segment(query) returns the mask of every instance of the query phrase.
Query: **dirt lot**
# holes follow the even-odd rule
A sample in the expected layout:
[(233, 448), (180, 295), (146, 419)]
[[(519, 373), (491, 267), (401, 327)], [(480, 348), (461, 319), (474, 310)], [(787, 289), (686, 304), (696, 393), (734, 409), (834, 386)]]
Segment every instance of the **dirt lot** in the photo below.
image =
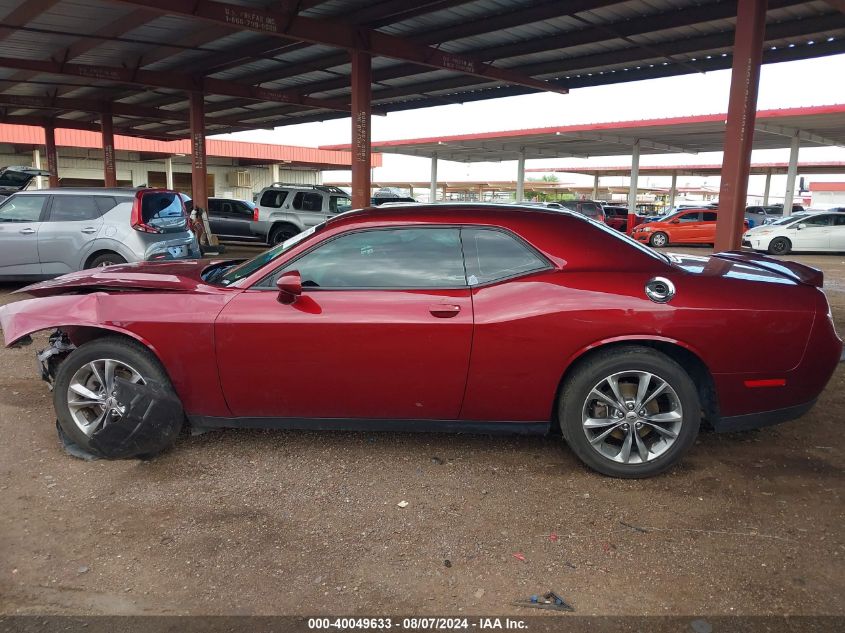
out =
[[(47, 387), (35, 375), (33, 354), (45, 337), (28, 349), (0, 351), (0, 614), (64, 613), (83, 614), (527, 614), (512, 602), (551, 589), (566, 597), (581, 614), (845, 614), (845, 548), (842, 453), (845, 400), (845, 365), (841, 365), (815, 409), (799, 421), (756, 432), (731, 435), (704, 434), (683, 464), (667, 475), (644, 481), (615, 481), (587, 471), (557, 439), (399, 434), (224, 431), (181, 440), (174, 450), (153, 461), (84, 462), (67, 456), (58, 445)], [(808, 256), (794, 258), (824, 268), (839, 333), (845, 332), (845, 257)], [(12, 301), (11, 286), (1, 286), (0, 302)]]

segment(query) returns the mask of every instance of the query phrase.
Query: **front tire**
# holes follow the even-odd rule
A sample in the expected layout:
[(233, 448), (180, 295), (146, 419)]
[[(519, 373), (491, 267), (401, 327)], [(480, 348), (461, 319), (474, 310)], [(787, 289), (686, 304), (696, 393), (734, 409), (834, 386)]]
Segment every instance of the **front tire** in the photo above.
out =
[(770, 241), (767, 251), (771, 254), (776, 255), (787, 255), (791, 250), (792, 245), (789, 239), (784, 237), (777, 237)]
[(122, 419), (121, 410), (125, 411), (125, 405), (114, 398), (116, 377), (138, 385), (153, 384), (161, 385), (171, 394), (172, 388), (168, 376), (154, 355), (143, 346), (132, 341), (114, 337), (108, 337), (89, 342), (72, 351), (57, 369), (53, 392), (54, 405), (59, 425), (69, 439), (85, 450), (100, 457), (111, 458), (154, 455), (167, 449), (173, 442), (181, 429), (183, 416), (164, 421), (157, 420), (155, 441), (146, 443), (136, 451), (125, 447), (112, 447), (97, 441), (95, 435), (109, 424), (118, 424)]
[(649, 242), (652, 247), (665, 247), (669, 242), (667, 234), (660, 232), (656, 232), (650, 238)]
[(558, 404), (558, 412), (562, 434), (568, 445), (586, 465), (605, 475), (622, 478), (642, 478), (656, 475), (672, 467), (692, 446), (698, 434), (701, 418), (700, 405), (695, 385), (686, 372), (677, 362), (652, 348), (632, 346), (599, 352), (578, 364), (564, 383)]

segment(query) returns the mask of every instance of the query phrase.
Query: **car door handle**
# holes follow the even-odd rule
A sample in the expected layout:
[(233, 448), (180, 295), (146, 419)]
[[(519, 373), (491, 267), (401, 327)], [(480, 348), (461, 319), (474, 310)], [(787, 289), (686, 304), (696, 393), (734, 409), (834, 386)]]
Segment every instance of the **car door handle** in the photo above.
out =
[(87, 227), (82, 229), (81, 230), (82, 233), (91, 234), (95, 233), (98, 229), (94, 227)]
[(456, 316), (460, 311), (460, 306), (452, 304), (436, 304), (430, 306), (429, 310), (432, 315), (439, 318), (450, 318)]
[(27, 227), (28, 228), (24, 228), (19, 231), (22, 234), (27, 235), (34, 234), (36, 231), (34, 229)]

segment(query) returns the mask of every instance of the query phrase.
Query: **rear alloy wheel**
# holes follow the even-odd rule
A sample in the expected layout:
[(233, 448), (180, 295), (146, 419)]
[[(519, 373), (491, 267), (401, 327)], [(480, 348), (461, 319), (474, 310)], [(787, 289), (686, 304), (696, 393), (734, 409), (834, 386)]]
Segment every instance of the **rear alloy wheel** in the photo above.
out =
[(152, 445), (148, 442), (136, 451), (128, 450), (124, 447), (114, 447), (114, 452), (97, 440), (97, 434), (108, 426), (120, 424), (127, 411), (126, 403), (119, 401), (116, 379), (120, 379), (135, 385), (155, 384), (165, 386), (168, 392), (173, 392), (168, 377), (153, 354), (139, 344), (118, 338), (102, 338), (85, 344), (71, 352), (59, 366), (56, 373), (53, 394), (58, 423), (67, 438), (86, 451), (102, 457), (125, 457), (135, 455), (151, 455), (162, 451), (171, 445), (182, 426), (182, 418), (171, 420), (157, 420), (156, 436)]
[(579, 365), (564, 386), (559, 407), (562, 433), (572, 449), (588, 466), (606, 475), (625, 478), (648, 477), (662, 472), (675, 464), (692, 445), (698, 433), (701, 415), (695, 385), (681, 366), (663, 354), (645, 347), (629, 347), (600, 353)]
[(105, 253), (93, 259), (87, 268), (97, 268), (126, 263), (126, 260), (116, 253)]
[(282, 243), (288, 239), (296, 235), (299, 232), (294, 228), (290, 226), (280, 226), (274, 228), (271, 232), (269, 238), (269, 243), (274, 246)]
[(668, 243), (668, 237), (666, 233), (660, 232), (655, 232), (651, 237), (649, 242), (651, 246), (656, 247), (665, 247)]
[(777, 238), (772, 239), (768, 247), (768, 253), (776, 255), (787, 255), (791, 250), (792, 245), (789, 239), (784, 237), (777, 237)]

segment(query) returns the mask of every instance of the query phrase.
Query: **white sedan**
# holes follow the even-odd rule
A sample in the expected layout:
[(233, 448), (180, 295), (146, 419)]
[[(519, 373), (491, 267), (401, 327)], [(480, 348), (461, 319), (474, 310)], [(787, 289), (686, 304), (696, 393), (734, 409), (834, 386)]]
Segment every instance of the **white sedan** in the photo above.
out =
[(831, 213), (800, 213), (781, 218), (774, 223), (752, 228), (745, 232), (742, 239), (743, 246), (777, 255), (784, 255), (794, 251), (845, 252), (845, 213), (841, 212)]

